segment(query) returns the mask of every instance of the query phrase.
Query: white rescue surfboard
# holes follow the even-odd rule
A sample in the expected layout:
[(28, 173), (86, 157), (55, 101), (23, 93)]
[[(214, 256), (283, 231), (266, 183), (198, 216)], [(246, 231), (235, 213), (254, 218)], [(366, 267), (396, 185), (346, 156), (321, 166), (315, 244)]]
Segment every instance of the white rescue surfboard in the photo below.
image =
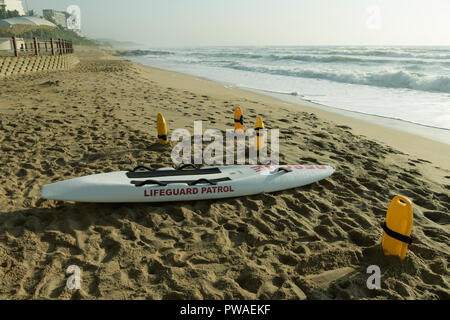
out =
[(328, 177), (334, 172), (334, 168), (324, 165), (237, 165), (231, 166), (192, 168), (184, 166), (180, 169), (166, 168), (151, 170), (145, 167), (138, 167), (131, 171), (123, 171), (90, 175), (45, 185), (41, 189), (41, 197), (45, 199), (82, 202), (112, 203), (141, 202), (162, 202), (213, 199), (235, 197), (274, 192), (307, 185)]

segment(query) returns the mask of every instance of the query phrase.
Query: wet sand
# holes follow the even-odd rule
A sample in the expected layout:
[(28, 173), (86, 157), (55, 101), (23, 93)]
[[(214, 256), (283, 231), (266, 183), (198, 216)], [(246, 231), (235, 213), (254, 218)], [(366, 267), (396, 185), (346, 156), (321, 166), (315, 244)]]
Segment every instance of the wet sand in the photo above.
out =
[[(95, 51), (79, 51), (81, 63), (73, 70), (0, 79), (0, 298), (9, 299), (345, 299), (449, 299), (450, 171), (445, 161), (449, 146), (405, 134), (401, 135), (308, 107), (300, 107), (264, 96), (186, 75), (145, 67)], [(303, 187), (276, 193), (220, 200), (154, 204), (81, 204), (42, 200), (39, 194), (42, 184), (89, 174), (128, 169), (140, 164), (162, 167), (173, 166), (170, 155), (174, 143), (164, 146), (156, 144), (156, 114), (162, 111), (170, 129), (185, 128), (192, 132), (194, 120), (203, 120), (203, 127), (224, 130), (233, 126), (233, 108), (236, 104), (242, 106), (247, 126), (253, 126), (257, 115), (263, 116), (266, 128), (280, 128), (280, 163), (290, 164), (303, 163), (333, 165), (337, 171), (328, 179)], [(406, 196), (414, 202), (413, 241), (405, 261), (383, 255), (380, 247), (381, 227), (389, 202), (397, 193)], [(81, 291), (66, 288), (66, 268), (75, 264), (81, 268)], [(367, 290), (367, 266), (380, 265), (382, 289)], [(401, 145), (402, 138), (415, 142)]]

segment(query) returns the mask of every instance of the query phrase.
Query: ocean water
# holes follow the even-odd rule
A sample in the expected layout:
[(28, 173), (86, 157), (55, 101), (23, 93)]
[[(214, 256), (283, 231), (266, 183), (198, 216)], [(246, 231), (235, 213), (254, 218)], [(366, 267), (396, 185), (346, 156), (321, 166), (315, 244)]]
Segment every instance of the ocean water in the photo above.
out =
[(348, 111), (400, 120), (419, 125), (450, 130), (450, 47), (193, 47), (191, 48), (178, 48), (150, 49), (145, 56), (134, 57), (131, 59), (143, 64), (199, 76), (234, 86), (289, 96), (291, 101), (297, 98)]

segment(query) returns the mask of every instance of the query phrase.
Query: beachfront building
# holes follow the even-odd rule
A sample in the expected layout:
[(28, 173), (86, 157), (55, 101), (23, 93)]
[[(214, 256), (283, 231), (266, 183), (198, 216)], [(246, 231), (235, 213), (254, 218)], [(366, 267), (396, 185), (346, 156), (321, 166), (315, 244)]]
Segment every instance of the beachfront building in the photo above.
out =
[(65, 28), (67, 28), (67, 15), (69, 15), (65, 12), (58, 11), (51, 9), (44, 9), (43, 12), (43, 17), (48, 20), (53, 22), (56, 24)]
[[(14, 30), (22, 30), (22, 33), (26, 29), (30, 30), (40, 28), (55, 28), (56, 25), (46, 20), (37, 17), (25, 16), (21, 16), (5, 19), (0, 19), (0, 30), (4, 28)], [(10, 37), (0, 37), (0, 53), (5, 50), (8, 51), (13, 49), (13, 45)], [(24, 47), (24, 41), (21, 37), (16, 39), (18, 47)]]
[(20, 0), (0, 0), (0, 9), (2, 9), (2, 8), (9, 11), (12, 11), (16, 10), (19, 14), (20, 15), (25, 15), (25, 12), (23, 8), (22, 1)]
[(20, 17), (16, 17), (5, 19), (0, 20), (0, 27), (7, 27), (20, 26), (27, 25), (39, 27), (43, 26), (47, 27), (52, 28), (56, 27), (56, 25), (44, 19), (39, 18), (37, 17), (27, 16), (24, 16)]

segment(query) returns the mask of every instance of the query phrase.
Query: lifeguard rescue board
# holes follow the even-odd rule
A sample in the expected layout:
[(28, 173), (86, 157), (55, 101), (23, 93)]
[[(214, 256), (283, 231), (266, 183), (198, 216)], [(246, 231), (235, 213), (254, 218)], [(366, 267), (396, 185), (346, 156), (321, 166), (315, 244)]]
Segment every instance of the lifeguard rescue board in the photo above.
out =
[(307, 185), (328, 177), (334, 172), (334, 167), (322, 165), (236, 165), (230, 166), (191, 168), (184, 166), (178, 169), (169, 168), (153, 169), (140, 166), (130, 171), (122, 171), (90, 175), (44, 185), (41, 191), (41, 198), (64, 201), (108, 203), (147, 202), (162, 202), (213, 199), (235, 197), (274, 192)]

